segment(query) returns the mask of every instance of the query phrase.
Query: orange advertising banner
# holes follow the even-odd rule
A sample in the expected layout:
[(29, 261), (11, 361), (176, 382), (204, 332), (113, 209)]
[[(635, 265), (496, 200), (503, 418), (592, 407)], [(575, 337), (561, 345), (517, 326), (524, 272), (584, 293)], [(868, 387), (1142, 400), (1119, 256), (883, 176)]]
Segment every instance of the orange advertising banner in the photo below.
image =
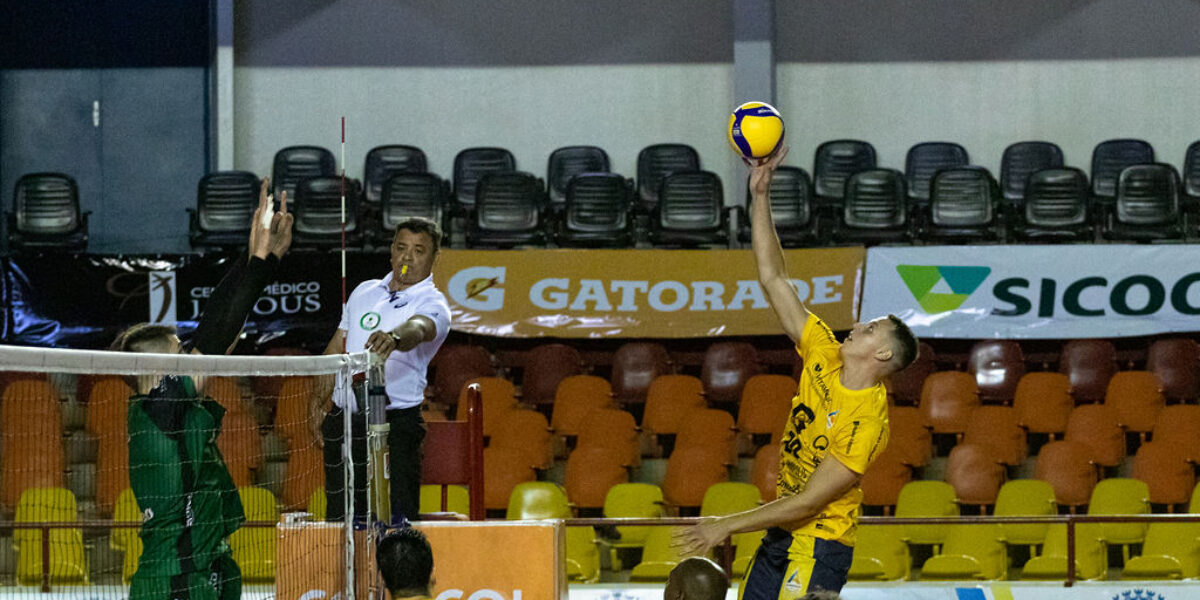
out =
[[(675, 338), (774, 334), (782, 332), (759, 284), (751, 250), (539, 250), (483, 251), (443, 249), (434, 273), (436, 285), (445, 293), (453, 313), (452, 329), (491, 336), (589, 338), (608, 337), (646, 337)], [(850, 328), (857, 314), (865, 255), (863, 247), (784, 250), (790, 275), (799, 297), (834, 329)]]
[(432, 597), (439, 600), (556, 600), (566, 597), (565, 528), (561, 520), (484, 522), (422, 522), (415, 526), (425, 534), (433, 549), (435, 584)]

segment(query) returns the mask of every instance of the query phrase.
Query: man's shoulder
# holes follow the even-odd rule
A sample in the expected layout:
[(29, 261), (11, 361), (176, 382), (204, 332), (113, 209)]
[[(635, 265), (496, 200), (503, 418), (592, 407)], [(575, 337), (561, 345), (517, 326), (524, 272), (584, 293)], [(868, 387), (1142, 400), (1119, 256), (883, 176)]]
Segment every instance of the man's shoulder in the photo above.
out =
[(349, 296), (347, 301), (354, 300), (369, 292), (373, 288), (378, 287), (382, 279), (369, 279), (358, 284), (352, 291)]

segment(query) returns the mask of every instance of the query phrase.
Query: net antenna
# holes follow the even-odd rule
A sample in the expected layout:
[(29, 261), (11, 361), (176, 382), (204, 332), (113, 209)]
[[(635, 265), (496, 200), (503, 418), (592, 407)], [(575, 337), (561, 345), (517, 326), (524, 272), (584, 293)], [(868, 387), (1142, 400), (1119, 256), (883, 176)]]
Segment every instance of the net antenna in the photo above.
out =
[[(353, 433), (352, 420), (355, 412), (349, 403), (342, 411), (343, 421), (343, 456), (345, 491), (343, 495), (344, 503), (345, 562), (346, 566), (346, 597), (350, 600), (354, 600), (356, 587), (354, 568), (355, 562), (354, 523), (356, 510), (353, 490), (364, 483), (355, 481), (353, 459)], [(340, 222), (341, 230), (340, 253), (341, 295), (341, 307), (344, 315), (346, 309), (347, 297), (346, 253), (346, 190), (345, 161), (346, 136), (345, 131), (345, 115), (340, 118), (341, 139), (340, 148)]]

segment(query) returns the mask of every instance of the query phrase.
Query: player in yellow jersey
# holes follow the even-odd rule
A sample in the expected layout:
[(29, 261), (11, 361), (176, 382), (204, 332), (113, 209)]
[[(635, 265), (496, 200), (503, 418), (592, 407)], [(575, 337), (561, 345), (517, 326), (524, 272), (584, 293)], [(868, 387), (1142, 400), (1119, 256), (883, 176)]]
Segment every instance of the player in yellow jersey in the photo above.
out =
[(844, 342), (839, 344), (829, 327), (802, 304), (787, 276), (783, 255), (770, 213), (769, 188), (772, 173), (787, 154), (786, 146), (762, 164), (751, 165), (750, 184), (753, 194), (751, 210), (752, 243), (761, 284), (787, 335), (793, 340), (805, 364), (781, 445), (777, 500), (745, 512), (705, 519), (698, 525), (682, 530), (674, 542), (685, 553), (704, 553), (732, 534), (768, 530), (738, 591), (741, 600), (797, 599), (814, 590), (841, 591), (850, 567), (862, 496), (859, 480), (870, 464), (883, 450), (888, 440), (887, 401), (883, 378), (909, 365), (917, 355), (918, 341), (906, 325), (893, 315), (854, 325)]

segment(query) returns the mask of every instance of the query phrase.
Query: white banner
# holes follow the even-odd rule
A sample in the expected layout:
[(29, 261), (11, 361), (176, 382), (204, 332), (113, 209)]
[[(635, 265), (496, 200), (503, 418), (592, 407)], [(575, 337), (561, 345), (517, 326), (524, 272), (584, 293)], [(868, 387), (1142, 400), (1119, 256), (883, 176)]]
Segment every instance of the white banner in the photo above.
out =
[[(1069, 588), (1061, 582), (959, 582), (895, 582), (875, 584), (851, 582), (841, 591), (842, 600), (1194, 600), (1200, 597), (1200, 584), (1194, 582), (1142, 581), (1080, 582)], [(569, 589), (569, 600), (658, 600), (663, 597), (663, 587), (644, 584), (603, 584), (599, 585), (572, 585)], [(726, 600), (737, 600), (737, 583), (727, 591)]]
[(903, 318), (918, 336), (961, 338), (1093, 338), (1149, 335), (1158, 333), (1200, 330), (1200, 245), (1109, 245), (1019, 246), (876, 247), (868, 249), (861, 317), (865, 320), (891, 313)]

